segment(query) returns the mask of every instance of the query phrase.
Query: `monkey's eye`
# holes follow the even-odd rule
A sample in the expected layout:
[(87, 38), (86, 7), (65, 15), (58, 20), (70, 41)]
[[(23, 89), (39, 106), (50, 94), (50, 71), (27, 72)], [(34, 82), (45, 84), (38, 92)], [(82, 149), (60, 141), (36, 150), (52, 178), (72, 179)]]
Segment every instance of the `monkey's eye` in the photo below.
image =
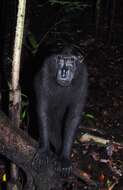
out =
[(61, 56), (59, 54), (57, 57), (58, 60), (61, 60)]
[(72, 57), (71, 60), (71, 62), (74, 62), (74, 57)]

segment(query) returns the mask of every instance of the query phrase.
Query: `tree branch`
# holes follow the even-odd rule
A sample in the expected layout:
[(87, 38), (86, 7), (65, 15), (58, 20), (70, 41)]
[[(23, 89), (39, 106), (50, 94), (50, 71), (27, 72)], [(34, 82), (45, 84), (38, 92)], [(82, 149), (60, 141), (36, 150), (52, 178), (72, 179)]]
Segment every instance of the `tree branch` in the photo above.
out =
[[(62, 183), (62, 179), (59, 174), (54, 171), (54, 161), (57, 161), (53, 158), (50, 159), (50, 163), (45, 167), (40, 167), (40, 160), (38, 161), (34, 159), (38, 156), (40, 159), (40, 155), (38, 155), (38, 143), (22, 130), (16, 127), (11, 127), (11, 122), (8, 118), (4, 113), (0, 111), (0, 153), (19, 166), (26, 174), (27, 178), (27, 182), (25, 188), (24, 186), (24, 190), (49, 190), (52, 188), (59, 187), (59, 189), (61, 189)], [(80, 178), (84, 181), (90, 186), (91, 185), (95, 185), (95, 182), (90, 179), (87, 175), (85, 177), (85, 172), (81, 171), (80, 173), (75, 167), (73, 170), (73, 175)]]
[(2, 112), (0, 110), (0, 150), (1, 154), (5, 155), (6, 157), (15, 163), (25, 171), (25, 165), (27, 169), (28, 168), (31, 167), (31, 163), (30, 163), (36, 152), (38, 145), (28, 134), (24, 133), (21, 129), (17, 128), (11, 126), (11, 123), (7, 116)]

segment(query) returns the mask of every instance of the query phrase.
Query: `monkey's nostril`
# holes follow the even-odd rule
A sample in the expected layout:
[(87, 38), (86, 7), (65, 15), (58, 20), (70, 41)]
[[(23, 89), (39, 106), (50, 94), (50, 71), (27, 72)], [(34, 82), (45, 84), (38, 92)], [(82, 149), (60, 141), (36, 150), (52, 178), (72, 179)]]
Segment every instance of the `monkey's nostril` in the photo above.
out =
[(65, 70), (67, 69), (63, 69), (61, 75), (62, 78), (66, 78), (67, 71)]

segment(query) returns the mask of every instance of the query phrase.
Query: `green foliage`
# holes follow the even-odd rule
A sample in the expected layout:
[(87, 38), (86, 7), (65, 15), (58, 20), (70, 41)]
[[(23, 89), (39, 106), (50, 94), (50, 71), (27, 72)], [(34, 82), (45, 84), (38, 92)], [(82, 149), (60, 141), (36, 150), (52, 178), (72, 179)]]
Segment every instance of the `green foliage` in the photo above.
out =
[(33, 33), (30, 32), (28, 35), (27, 40), (26, 46), (28, 50), (29, 49), (33, 55), (35, 55), (37, 51), (40, 44), (37, 42), (35, 36), (34, 37)]
[(30, 45), (31, 45), (33, 49), (37, 49), (38, 45), (38, 44), (33, 34), (31, 32), (29, 36)]
[(83, 4), (82, 1), (77, 0), (79, 1), (75, 0), (76, 1), (68, 0), (70, 1), (64, 0), (49, 0), (49, 3), (53, 6), (54, 5), (58, 5), (62, 6), (66, 8), (70, 11), (71, 10), (75, 10), (78, 9), (76, 10), (81, 9), (83, 8)]
[(106, 181), (107, 187), (109, 189), (111, 187), (112, 183), (109, 179)]
[(94, 120), (95, 118), (92, 114), (88, 113), (85, 113), (85, 117), (90, 119)]
[(27, 117), (26, 116), (27, 113), (25, 109), (21, 114), (21, 120), (23, 120)]
[(84, 113), (84, 119), (89, 125), (94, 126), (95, 126), (96, 119), (94, 115), (91, 113)]
[(26, 119), (28, 116), (28, 110), (27, 112), (28, 108), (28, 97), (24, 94), (20, 94), (22, 95), (22, 99), (21, 110), (21, 121), (27, 120)]

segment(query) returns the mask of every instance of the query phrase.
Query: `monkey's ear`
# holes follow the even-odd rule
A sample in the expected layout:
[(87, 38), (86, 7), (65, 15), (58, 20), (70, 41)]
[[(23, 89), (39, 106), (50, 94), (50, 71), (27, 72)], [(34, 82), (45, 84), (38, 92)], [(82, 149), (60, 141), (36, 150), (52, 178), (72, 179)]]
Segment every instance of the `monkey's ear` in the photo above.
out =
[(78, 61), (81, 63), (83, 63), (84, 60), (84, 56), (80, 55), (78, 57)]
[(83, 74), (83, 68), (85, 67), (84, 63), (85, 65), (84, 61), (84, 57), (81, 57), (77, 59), (76, 62), (76, 78), (78, 74)]

